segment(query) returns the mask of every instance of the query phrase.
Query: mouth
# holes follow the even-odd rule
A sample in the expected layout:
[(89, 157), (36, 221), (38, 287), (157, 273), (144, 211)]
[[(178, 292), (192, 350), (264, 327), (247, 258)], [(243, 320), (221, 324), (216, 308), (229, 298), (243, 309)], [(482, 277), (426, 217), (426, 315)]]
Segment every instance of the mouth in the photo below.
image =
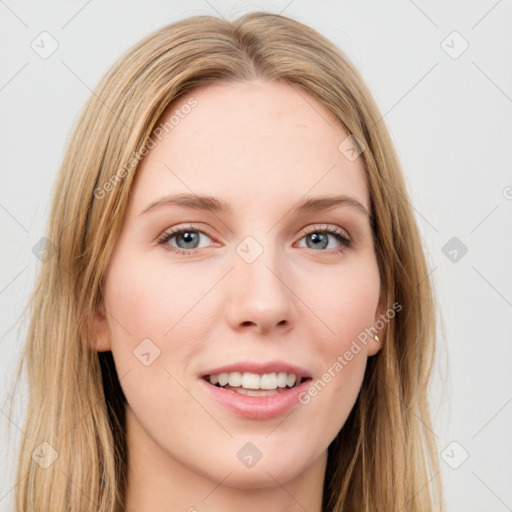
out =
[(250, 372), (222, 372), (217, 374), (205, 375), (201, 378), (212, 386), (237, 393), (241, 395), (257, 397), (260, 396), (272, 396), (283, 393), (299, 386), (312, 378), (308, 376), (301, 376), (294, 373), (280, 372), (274, 372), (261, 374)]
[(199, 380), (205, 393), (222, 409), (240, 418), (259, 420), (268, 420), (282, 416), (301, 404), (301, 396), (305, 393), (312, 383), (312, 373), (307, 369), (284, 360), (261, 361), (245, 360), (204, 370), (199, 376)]

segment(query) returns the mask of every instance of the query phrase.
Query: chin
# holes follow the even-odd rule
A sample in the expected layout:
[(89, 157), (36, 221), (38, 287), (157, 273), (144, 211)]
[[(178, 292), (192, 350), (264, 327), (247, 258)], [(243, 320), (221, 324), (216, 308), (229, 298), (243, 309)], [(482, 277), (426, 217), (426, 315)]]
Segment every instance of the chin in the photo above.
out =
[(223, 486), (241, 489), (258, 489), (275, 487), (276, 485), (283, 484), (297, 477), (301, 470), (296, 468), (293, 469), (281, 467), (274, 467), (270, 469), (262, 466), (258, 468), (258, 464), (251, 468), (236, 468), (222, 483)]

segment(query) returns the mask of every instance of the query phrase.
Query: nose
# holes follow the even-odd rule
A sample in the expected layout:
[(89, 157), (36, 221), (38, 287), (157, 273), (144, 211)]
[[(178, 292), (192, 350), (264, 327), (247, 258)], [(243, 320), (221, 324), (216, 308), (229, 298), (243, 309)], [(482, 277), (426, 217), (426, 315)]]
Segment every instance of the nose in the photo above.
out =
[(242, 332), (249, 329), (258, 334), (267, 334), (275, 330), (280, 334), (290, 329), (296, 324), (297, 316), (296, 301), (292, 283), (284, 261), (274, 251), (266, 249), (255, 261), (249, 263), (237, 254), (234, 255), (233, 269), (227, 277), (228, 281), (228, 297), (225, 310), (228, 323), (232, 329)]

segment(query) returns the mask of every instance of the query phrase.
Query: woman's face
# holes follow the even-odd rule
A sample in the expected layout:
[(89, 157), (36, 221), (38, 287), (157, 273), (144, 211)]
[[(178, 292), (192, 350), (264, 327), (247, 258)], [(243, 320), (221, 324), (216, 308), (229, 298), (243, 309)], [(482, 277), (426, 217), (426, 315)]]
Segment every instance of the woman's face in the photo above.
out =
[[(127, 427), (132, 457), (146, 458), (160, 473), (196, 475), (234, 487), (275, 486), (325, 466), (328, 446), (342, 427), (359, 393), (368, 356), (375, 354), (380, 346), (374, 338), (361, 336), (385, 311), (379, 302), (380, 282), (369, 217), (370, 202), (361, 159), (339, 147), (348, 134), (325, 108), (312, 97), (285, 84), (255, 81), (243, 83), (218, 84), (194, 91), (167, 110), (162, 122), (173, 129), (162, 130), (138, 169), (123, 227), (105, 275), (104, 300), (106, 319), (96, 313), (97, 350), (111, 350), (127, 403)], [(283, 381), (262, 374), (303, 372), (302, 391), (259, 391), (272, 397), (253, 397), (212, 385), (202, 377), (224, 367), (259, 376), (242, 376), (244, 384), (253, 389), (263, 382), (268, 387), (283, 386)], [(307, 200), (344, 195), (348, 200), (326, 207), (317, 202), (303, 209), (294, 208)], [(234, 387), (241, 385), (234, 373), (227, 376)], [(179, 195), (191, 196), (180, 204), (171, 199)], [(178, 228), (186, 232), (173, 236), (170, 232)], [(216, 200), (199, 200), (204, 195)]]

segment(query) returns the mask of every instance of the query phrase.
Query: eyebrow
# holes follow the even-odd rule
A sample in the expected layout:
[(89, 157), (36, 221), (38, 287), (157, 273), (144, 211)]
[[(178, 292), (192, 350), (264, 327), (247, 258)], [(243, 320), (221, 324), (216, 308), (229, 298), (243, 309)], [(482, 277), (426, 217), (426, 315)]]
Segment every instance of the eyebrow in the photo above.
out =
[[(233, 209), (230, 204), (213, 196), (192, 194), (167, 195), (149, 204), (139, 215), (146, 214), (160, 207), (174, 205), (217, 213), (232, 213)], [(293, 208), (296, 213), (305, 212), (314, 212), (327, 210), (339, 206), (350, 206), (367, 216), (371, 216), (363, 204), (354, 198), (344, 195), (338, 195), (336, 196), (329, 196), (306, 198), (298, 202)]]

